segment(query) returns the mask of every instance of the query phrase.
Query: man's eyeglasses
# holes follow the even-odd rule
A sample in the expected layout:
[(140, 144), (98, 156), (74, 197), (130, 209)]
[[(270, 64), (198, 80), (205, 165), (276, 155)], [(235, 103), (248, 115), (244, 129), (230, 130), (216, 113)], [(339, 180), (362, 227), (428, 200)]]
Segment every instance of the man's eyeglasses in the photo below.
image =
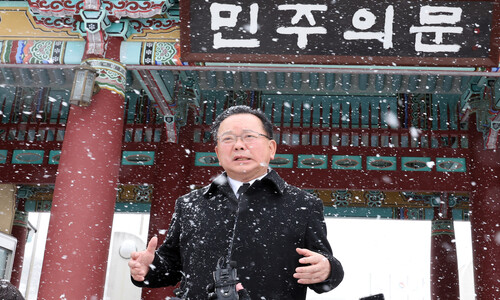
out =
[(246, 131), (241, 135), (236, 135), (229, 133), (228, 133), (221, 135), (218, 139), (219, 143), (228, 145), (233, 144), (237, 142), (238, 137), (241, 137), (242, 141), (247, 144), (250, 144), (256, 142), (259, 137), (264, 137), (270, 140), (271, 140), (271, 137), (267, 136), (267, 135), (252, 131)]

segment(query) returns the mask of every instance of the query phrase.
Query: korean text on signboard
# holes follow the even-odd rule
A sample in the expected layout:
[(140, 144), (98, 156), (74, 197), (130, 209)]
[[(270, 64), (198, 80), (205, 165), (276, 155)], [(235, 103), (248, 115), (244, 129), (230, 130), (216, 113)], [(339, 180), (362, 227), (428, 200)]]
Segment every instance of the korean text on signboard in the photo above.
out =
[(237, 2), (225, 0), (214, 1), (190, 0), (181, 2), (181, 41), (183, 45), (183, 58), (187, 61), (217, 61), (362, 64), (450, 65), (491, 66), (498, 65), (498, 36), (499, 4), (492, 1), (443, 1), (415, 0), (404, 1), (396, 0), (379, 1), (345, 0), (324, 1), (312, 0), (294, 1), (280, 0), (274, 1), (258, 0)]

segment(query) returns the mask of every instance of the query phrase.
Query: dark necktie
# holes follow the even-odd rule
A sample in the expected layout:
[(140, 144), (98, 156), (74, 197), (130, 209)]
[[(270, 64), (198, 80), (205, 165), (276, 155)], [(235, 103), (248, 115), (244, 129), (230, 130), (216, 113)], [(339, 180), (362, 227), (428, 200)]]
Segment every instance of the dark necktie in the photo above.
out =
[(248, 188), (250, 187), (250, 183), (243, 183), (239, 188), (237, 192), (238, 198), (239, 199), (243, 193), (245, 193)]

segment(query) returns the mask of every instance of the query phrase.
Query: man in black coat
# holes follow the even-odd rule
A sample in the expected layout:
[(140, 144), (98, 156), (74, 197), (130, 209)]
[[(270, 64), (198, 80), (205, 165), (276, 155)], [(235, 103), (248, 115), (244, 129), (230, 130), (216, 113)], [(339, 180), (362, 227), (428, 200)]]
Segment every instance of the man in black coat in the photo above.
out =
[[(216, 144), (215, 148), (220, 164), (226, 171), (209, 185), (177, 199), (174, 214), (165, 241), (156, 252), (157, 238), (152, 238), (145, 251), (132, 253), (129, 265), (134, 284), (141, 287), (158, 287), (174, 285), (180, 281), (184, 299), (207, 299), (207, 285), (215, 283), (213, 273), (219, 263), (225, 268), (230, 261), (235, 261), (238, 279), (252, 299), (306, 299), (306, 288), (309, 287), (318, 293), (330, 291), (342, 281), (343, 271), (341, 264), (333, 255), (327, 238), (321, 199), (286, 183), (275, 171), (268, 167), (276, 152), (276, 143), (272, 138), (273, 131), (272, 124), (263, 113), (245, 106), (236, 106), (228, 109), (217, 117), (211, 130)], [(239, 189), (250, 184), (244, 192)]]

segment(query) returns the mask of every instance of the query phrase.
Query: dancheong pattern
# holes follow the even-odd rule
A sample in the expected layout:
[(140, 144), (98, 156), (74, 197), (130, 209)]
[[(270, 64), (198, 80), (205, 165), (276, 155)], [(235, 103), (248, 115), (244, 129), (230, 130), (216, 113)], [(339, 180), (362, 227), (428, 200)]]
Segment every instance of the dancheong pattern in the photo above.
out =
[(87, 59), (86, 62), (90, 64), (93, 68), (97, 69), (98, 77), (95, 79), (100, 88), (108, 89), (121, 95), (124, 95), (125, 91), (126, 77), (126, 70), (124, 66), (117, 62), (111, 60), (103, 59)]
[(148, 42), (143, 44), (142, 51), (142, 64), (147, 65), (182, 65), (180, 58), (180, 47), (179, 43), (174, 43), (159, 42), (151, 43), (153, 42)]
[[(66, 43), (61, 41), (49, 41), (45, 40), (27, 41), (22, 40), (18, 41), (12, 41), (3, 41), (1, 45), (1, 63), (16, 63), (21, 64), (25, 63), (30, 64), (61, 64), (65, 62), (63, 61), (65, 48)], [(16, 53), (13, 58), (12, 53)]]

